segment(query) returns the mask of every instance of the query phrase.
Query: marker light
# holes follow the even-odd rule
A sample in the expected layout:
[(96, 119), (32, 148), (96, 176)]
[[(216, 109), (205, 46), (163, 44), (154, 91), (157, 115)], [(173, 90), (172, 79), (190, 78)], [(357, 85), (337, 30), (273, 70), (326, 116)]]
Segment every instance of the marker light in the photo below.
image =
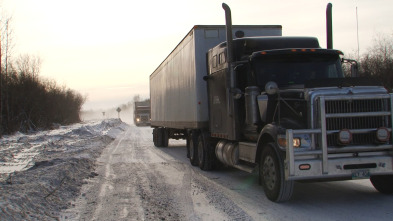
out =
[(302, 170), (308, 170), (312, 167), (311, 166), (310, 164), (301, 164), (300, 166), (299, 164), (299, 169)]

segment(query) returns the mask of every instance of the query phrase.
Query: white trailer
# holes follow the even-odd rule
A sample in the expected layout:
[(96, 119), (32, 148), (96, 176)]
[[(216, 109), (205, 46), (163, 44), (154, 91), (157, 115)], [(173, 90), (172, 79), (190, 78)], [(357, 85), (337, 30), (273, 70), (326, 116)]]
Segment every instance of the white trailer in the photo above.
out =
[[(207, 85), (203, 78), (207, 73), (207, 67), (206, 63), (208, 50), (222, 42), (226, 42), (226, 29), (224, 25), (195, 25), (175, 48), (150, 76), (151, 117), (151, 126), (157, 128), (178, 129), (182, 130), (187, 129), (208, 128), (209, 117), (208, 108)], [(235, 25), (232, 29), (234, 34), (234, 38), (242, 37), (263, 36), (282, 36), (282, 29), (281, 25)], [(172, 134), (170, 138), (185, 138), (181, 136), (177, 137), (178, 133)]]

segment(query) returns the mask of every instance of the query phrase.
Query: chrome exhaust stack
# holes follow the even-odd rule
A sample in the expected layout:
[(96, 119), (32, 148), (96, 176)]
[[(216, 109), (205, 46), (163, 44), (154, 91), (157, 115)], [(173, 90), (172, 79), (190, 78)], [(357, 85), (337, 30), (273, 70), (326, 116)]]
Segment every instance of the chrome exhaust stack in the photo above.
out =
[(327, 49), (333, 49), (333, 42), (332, 25), (332, 4), (330, 3), (328, 3), (326, 11), (326, 21), (327, 39)]

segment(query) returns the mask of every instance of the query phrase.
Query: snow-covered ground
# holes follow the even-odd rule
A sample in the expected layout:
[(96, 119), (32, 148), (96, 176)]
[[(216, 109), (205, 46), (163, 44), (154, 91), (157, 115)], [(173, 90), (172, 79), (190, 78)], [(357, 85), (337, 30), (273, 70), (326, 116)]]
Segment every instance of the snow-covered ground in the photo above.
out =
[(257, 173), (250, 174), (233, 168), (218, 168), (213, 171), (203, 171), (196, 167), (191, 166), (186, 156), (186, 142), (171, 140), (168, 148), (157, 148), (152, 143), (152, 128), (125, 124), (119, 120), (112, 120), (94, 121), (62, 127), (51, 131), (45, 131), (29, 135), (17, 134), (0, 139), (0, 220), (160, 220), (317, 220), (376, 220), (391, 221), (393, 216), (393, 196), (378, 193), (368, 180), (360, 180), (313, 183), (295, 183), (294, 195), (289, 202), (278, 204), (268, 200), (258, 182)]
[(130, 126), (117, 119), (109, 119), (102, 121), (93, 121), (67, 126), (61, 126), (56, 129), (27, 135), (20, 133), (10, 136), (4, 136), (0, 141), (0, 220), (45, 220), (56, 219), (60, 210), (67, 208), (67, 203), (79, 194), (80, 187), (88, 179), (95, 176), (94, 170), (96, 160), (100, 155), (103, 149)]

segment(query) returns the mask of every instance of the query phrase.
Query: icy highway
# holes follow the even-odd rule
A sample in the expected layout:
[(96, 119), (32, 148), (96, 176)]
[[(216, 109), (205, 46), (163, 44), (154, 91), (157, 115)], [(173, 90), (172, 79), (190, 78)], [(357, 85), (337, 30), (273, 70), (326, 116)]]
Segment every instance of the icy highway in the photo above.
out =
[(271, 202), (265, 197), (262, 187), (258, 185), (257, 174), (251, 174), (230, 168), (225, 168), (208, 172), (202, 171), (197, 167), (191, 166), (186, 155), (185, 141), (170, 140), (169, 147), (165, 148), (156, 148), (152, 143), (152, 128), (130, 126), (127, 130), (109, 145), (98, 159), (97, 176), (83, 185), (80, 196), (60, 217), (64, 220), (303, 220), (393, 220), (393, 196), (380, 194), (376, 191), (368, 180), (313, 183), (296, 183), (293, 197), (291, 201), (279, 204)]

